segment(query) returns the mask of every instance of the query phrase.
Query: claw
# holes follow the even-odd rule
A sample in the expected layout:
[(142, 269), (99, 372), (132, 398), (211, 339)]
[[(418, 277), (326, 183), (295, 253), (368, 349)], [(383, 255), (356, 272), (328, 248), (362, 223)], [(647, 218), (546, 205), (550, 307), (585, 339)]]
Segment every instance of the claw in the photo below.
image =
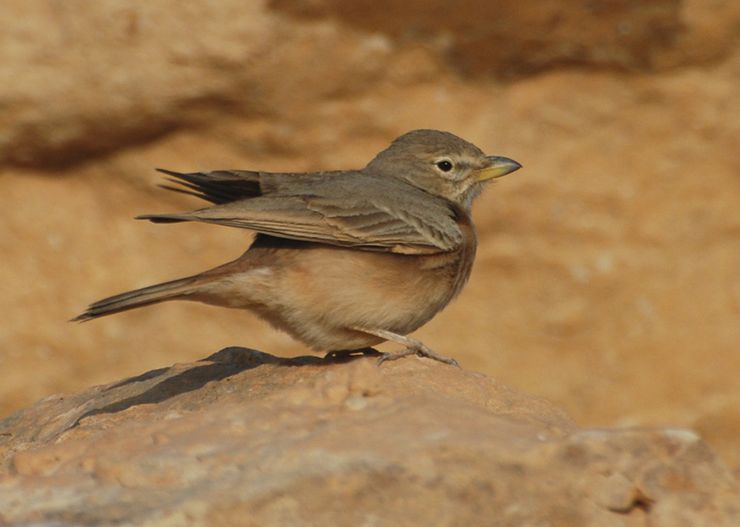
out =
[(392, 341), (405, 346), (405, 350), (394, 353), (383, 353), (378, 362), (379, 365), (388, 360), (395, 360), (410, 355), (415, 354), (419, 356), (428, 358), (454, 366), (459, 367), (458, 362), (452, 358), (437, 354), (420, 341), (404, 335), (400, 335), (384, 329), (376, 329), (357, 327), (352, 327), (351, 329), (379, 337), (384, 340)]
[(386, 361), (396, 360), (411, 355), (416, 355), (423, 358), (427, 358), (460, 368), (459, 363), (453, 358), (440, 355), (425, 347), (421, 348), (413, 347), (408, 347), (401, 351), (393, 353), (382, 353), (377, 363), (379, 366)]

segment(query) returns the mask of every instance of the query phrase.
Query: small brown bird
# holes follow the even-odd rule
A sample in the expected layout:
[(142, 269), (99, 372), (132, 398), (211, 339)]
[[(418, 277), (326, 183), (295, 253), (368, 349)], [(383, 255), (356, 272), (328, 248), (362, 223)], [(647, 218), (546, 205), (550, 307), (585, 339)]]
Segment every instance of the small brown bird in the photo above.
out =
[(236, 260), (200, 274), (120, 294), (96, 302), (73, 320), (82, 321), (168, 300), (194, 300), (210, 304), (250, 310), (316, 350), (329, 352), (331, 356), (378, 352), (368, 347), (389, 340), (406, 346), (402, 352), (381, 354), (381, 361), (416, 354), (456, 365), (455, 360), (438, 355), (418, 340), (405, 336), (430, 320), (458, 294), (469, 277), (476, 250), (476, 237), (470, 214), (473, 199), (479, 195), (484, 182), (518, 170), (522, 165), (506, 157), (486, 156), (478, 147), (452, 134), (434, 130), (414, 130), (399, 137), (361, 170), (308, 173), (275, 173), (233, 170), (187, 173), (160, 170), (182, 187), (164, 187), (196, 196), (214, 204), (191, 212), (143, 215), (137, 218), (159, 223), (196, 221), (254, 230), (258, 234), (246, 252)]

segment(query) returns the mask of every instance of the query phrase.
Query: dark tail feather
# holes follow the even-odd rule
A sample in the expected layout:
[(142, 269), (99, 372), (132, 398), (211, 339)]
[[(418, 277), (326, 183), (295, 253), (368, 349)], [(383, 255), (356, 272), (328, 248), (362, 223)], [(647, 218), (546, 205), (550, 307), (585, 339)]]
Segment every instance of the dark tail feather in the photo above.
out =
[(131, 291), (103, 299), (92, 304), (81, 314), (70, 321), (85, 321), (104, 316), (181, 297), (193, 292), (198, 278), (194, 276), (163, 283)]
[(167, 185), (161, 185), (167, 189), (195, 196), (215, 204), (221, 204), (235, 201), (240, 199), (258, 196), (262, 194), (260, 180), (267, 174), (250, 171), (243, 171), (221, 170), (206, 172), (182, 173), (160, 168), (155, 169), (171, 177), (166, 180), (181, 187), (174, 187)]

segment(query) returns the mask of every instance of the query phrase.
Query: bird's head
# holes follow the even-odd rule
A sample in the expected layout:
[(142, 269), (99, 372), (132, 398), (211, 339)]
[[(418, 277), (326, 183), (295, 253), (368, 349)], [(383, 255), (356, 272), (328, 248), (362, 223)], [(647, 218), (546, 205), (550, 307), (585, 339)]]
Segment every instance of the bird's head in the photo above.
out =
[(381, 152), (367, 165), (366, 170), (384, 177), (396, 177), (432, 194), (443, 197), (461, 206), (466, 210), (470, 210), (473, 199), (481, 193), (483, 183), (510, 173), (522, 167), (519, 163), (506, 157), (485, 155), (478, 147), (450, 133), (434, 130), (413, 130), (394, 140), (389, 147)]

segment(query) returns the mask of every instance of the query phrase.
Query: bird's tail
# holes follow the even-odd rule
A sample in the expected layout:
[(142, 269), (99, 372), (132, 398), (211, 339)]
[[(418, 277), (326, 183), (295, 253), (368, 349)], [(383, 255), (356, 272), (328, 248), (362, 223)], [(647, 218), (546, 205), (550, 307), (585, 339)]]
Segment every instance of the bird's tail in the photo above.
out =
[(200, 281), (198, 275), (179, 279), (138, 289), (106, 298), (92, 304), (81, 314), (70, 321), (85, 321), (119, 312), (165, 301), (185, 297), (195, 292), (197, 285)]

